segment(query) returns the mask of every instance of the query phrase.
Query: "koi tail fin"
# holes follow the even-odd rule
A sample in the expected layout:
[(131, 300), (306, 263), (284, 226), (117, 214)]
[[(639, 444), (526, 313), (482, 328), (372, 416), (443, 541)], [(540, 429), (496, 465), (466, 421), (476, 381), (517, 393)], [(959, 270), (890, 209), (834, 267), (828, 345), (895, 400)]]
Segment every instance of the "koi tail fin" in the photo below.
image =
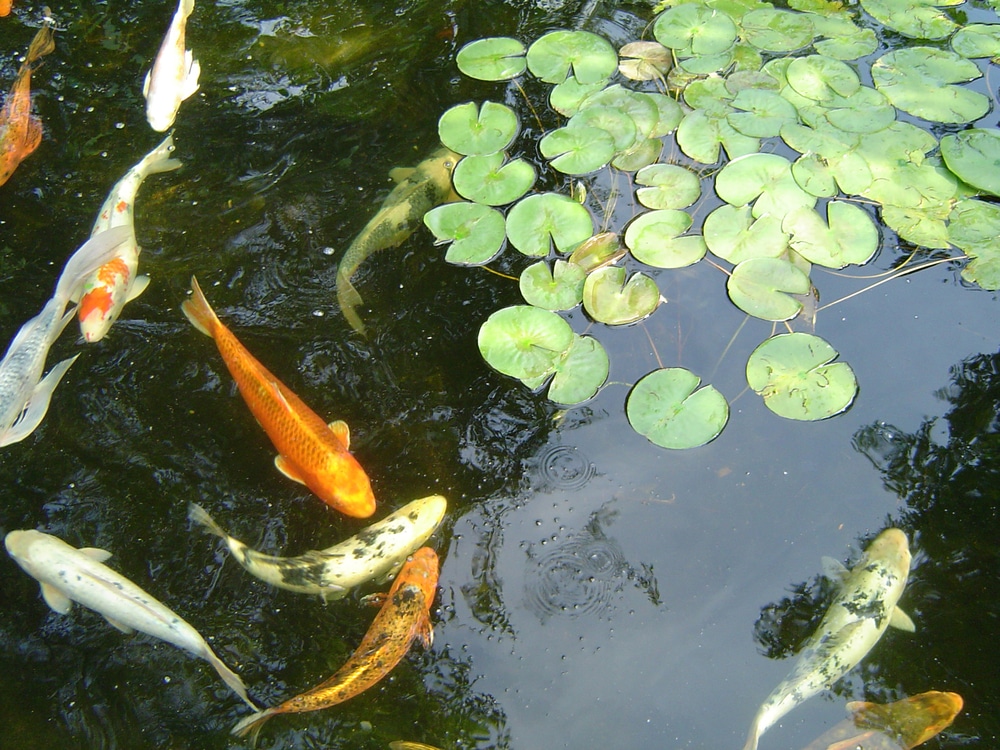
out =
[(182, 161), (170, 157), (175, 149), (173, 141), (172, 134), (170, 134), (155, 148), (145, 157), (142, 163), (141, 168), (144, 175), (161, 173), (178, 169), (182, 166)]
[(81, 285), (102, 266), (116, 257), (119, 246), (133, 237), (133, 230), (129, 227), (122, 226), (113, 228), (92, 237), (79, 248), (68, 260), (59, 278), (54, 297), (64, 305), (78, 292)]
[(250, 707), (255, 711), (259, 711), (259, 709), (248, 697), (246, 686), (238, 675), (234, 672), (209, 648), (204, 656), (213, 667), (225, 683)]
[(229, 536), (214, 520), (203, 507), (193, 502), (189, 504), (188, 515), (189, 520), (203, 527), (203, 528), (207, 532), (225, 539)]
[(207, 336), (213, 337), (212, 331), (221, 324), (204, 295), (195, 277), (192, 276), (191, 283), (192, 297), (184, 301), (181, 306), (182, 311), (195, 328)]
[(55, 50), (55, 44), (53, 34), (53, 28), (54, 22), (50, 15), (46, 15), (43, 25), (36, 34), (31, 43), (27, 52), (24, 65), (30, 67), (39, 59)]
[(347, 275), (338, 272), (336, 284), (338, 304), (345, 318), (354, 330), (365, 336), (365, 327), (355, 308), (362, 304), (363, 300)]
[(264, 723), (272, 716), (279, 712), (272, 708), (261, 711), (259, 709), (253, 714), (241, 720), (233, 727), (230, 733), (239, 737), (249, 736), (251, 746), (255, 746), (261, 729)]
[(190, 16), (194, 9), (195, 4), (195, 0), (180, 0), (179, 5), (179, 9), (184, 19), (186, 19)]
[(745, 744), (742, 750), (757, 750), (760, 735), (759, 726), (759, 717), (755, 717)]

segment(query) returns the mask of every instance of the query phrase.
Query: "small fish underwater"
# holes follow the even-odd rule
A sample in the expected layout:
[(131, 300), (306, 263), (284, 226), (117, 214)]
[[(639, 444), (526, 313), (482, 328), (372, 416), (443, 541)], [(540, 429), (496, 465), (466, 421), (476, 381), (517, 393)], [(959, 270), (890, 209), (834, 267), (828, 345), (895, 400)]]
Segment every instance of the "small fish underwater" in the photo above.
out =
[(200, 65), (194, 58), (191, 50), (186, 49), (186, 22), (194, 8), (194, 0), (178, 0), (178, 5), (151, 68), (144, 81), (143, 92), (147, 104), (146, 108), (147, 120), (152, 128), (159, 132), (167, 131), (173, 123), (182, 102), (194, 94), (199, 88)]
[(399, 183), (386, 198), (380, 209), (355, 238), (344, 254), (337, 269), (336, 284), (338, 303), (343, 314), (354, 330), (362, 334), (366, 331), (356, 308), (362, 304), (362, 298), (350, 280), (368, 257), (381, 250), (398, 246), (409, 237), (422, 222), (423, 215), (438, 204), (460, 200), (452, 186), (451, 177), (460, 155), (442, 146), (414, 168), (392, 170), (389, 175)]

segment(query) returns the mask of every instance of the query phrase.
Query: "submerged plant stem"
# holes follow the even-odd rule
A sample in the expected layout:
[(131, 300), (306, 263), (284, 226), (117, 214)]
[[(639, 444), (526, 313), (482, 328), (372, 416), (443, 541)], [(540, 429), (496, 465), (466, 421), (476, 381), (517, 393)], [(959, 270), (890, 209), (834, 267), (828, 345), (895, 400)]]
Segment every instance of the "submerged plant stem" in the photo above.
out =
[(880, 285), (912, 273), (932, 267), (939, 264), (957, 261), (969, 257), (962, 254), (962, 256), (952, 257), (939, 259), (906, 269), (878, 281), (870, 285), (820, 307), (816, 311), (817, 313), (875, 288)]

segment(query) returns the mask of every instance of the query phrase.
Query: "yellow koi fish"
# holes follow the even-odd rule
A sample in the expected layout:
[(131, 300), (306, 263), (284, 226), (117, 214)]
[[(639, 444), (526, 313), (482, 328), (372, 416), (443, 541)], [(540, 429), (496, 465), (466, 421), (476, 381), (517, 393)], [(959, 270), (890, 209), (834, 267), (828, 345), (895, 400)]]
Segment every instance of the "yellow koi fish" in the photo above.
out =
[(153, 64), (144, 81), (143, 92), (147, 104), (146, 108), (147, 120), (153, 129), (160, 132), (167, 130), (173, 123), (182, 101), (194, 94), (199, 88), (200, 65), (193, 57), (191, 50), (186, 49), (186, 22), (194, 8), (194, 0), (179, 0), (177, 8)]
[(239, 736), (250, 735), (254, 743), (264, 721), (277, 714), (313, 711), (330, 707), (344, 702), (373, 686), (391, 672), (409, 650), (414, 639), (419, 638), (426, 647), (431, 645), (433, 634), (430, 618), (430, 608), (434, 598), (438, 577), (438, 559), (434, 550), (426, 546), (413, 554), (404, 565), (388, 594), (373, 595), (371, 602), (382, 606), (358, 648), (343, 666), (331, 677), (319, 685), (274, 707), (260, 711), (242, 720), (233, 727), (232, 734)]

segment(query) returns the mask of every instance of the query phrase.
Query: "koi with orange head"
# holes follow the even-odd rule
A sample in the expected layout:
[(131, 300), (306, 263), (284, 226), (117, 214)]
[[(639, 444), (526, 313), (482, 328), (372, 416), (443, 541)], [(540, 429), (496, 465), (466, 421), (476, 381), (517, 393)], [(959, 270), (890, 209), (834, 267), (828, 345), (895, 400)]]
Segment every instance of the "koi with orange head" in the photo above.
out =
[(288, 477), (303, 484), (330, 506), (349, 516), (363, 518), (371, 517), (376, 507), (368, 476), (349, 450), (350, 438), (348, 425), (341, 421), (326, 424), (321, 418), (259, 362), (218, 318), (207, 301), (196, 280), (192, 277), (192, 297), (182, 303), (182, 311), (198, 330), (214, 339), (225, 363), (250, 409), (279, 452), (275, 461), (277, 468)]
[(40, 120), (31, 113), (30, 79), (39, 59), (55, 50), (51, 18), (46, 18), (30, 45), (25, 59), (19, 69), (13, 85), (0, 110), (0, 186), (5, 183), (24, 159), (38, 147), (42, 138), (42, 126)]
[(438, 558), (433, 549), (424, 546), (408, 558), (388, 594), (370, 596), (371, 603), (382, 606), (358, 647), (343, 666), (331, 677), (319, 685), (278, 705), (247, 717), (234, 726), (232, 733), (238, 736), (250, 735), (254, 743), (264, 721), (275, 715), (285, 713), (298, 713), (323, 709), (345, 702), (376, 684), (393, 670), (409, 650), (414, 639), (418, 638), (428, 648), (434, 639), (429, 612), (435, 595), (439, 571)]

